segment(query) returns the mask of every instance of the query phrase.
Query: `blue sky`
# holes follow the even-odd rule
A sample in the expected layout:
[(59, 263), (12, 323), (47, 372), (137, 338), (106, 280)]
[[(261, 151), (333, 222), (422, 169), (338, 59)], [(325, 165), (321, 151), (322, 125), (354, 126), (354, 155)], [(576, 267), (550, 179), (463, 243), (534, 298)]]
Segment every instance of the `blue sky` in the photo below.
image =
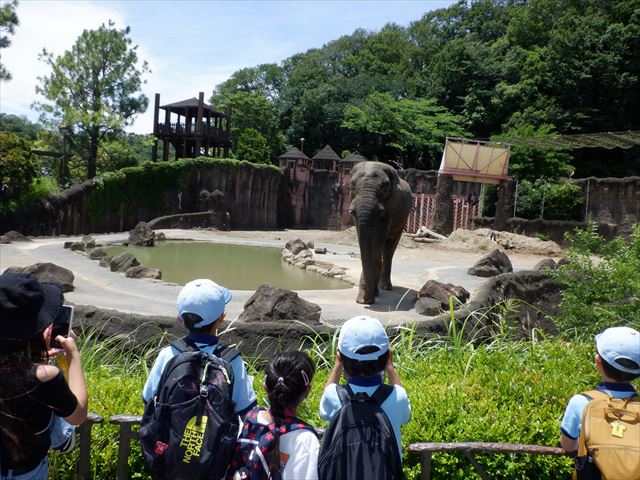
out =
[(162, 0), (85, 1), (21, 0), (17, 11), (20, 22), (9, 48), (2, 50), (2, 61), (12, 74), (14, 80), (0, 83), (0, 112), (24, 115), (35, 121), (38, 115), (30, 107), (36, 96), (37, 77), (49, 74), (48, 68), (36, 58), (44, 47), (58, 55), (71, 48), (78, 35), (85, 29), (92, 29), (112, 19), (119, 28), (130, 25), (132, 42), (138, 45), (139, 57), (149, 62), (152, 72), (147, 77), (143, 90), (150, 100), (150, 107), (145, 114), (139, 115), (130, 131), (149, 134), (152, 124), (153, 95), (160, 92), (162, 104), (192, 97), (204, 90), (207, 99), (216, 84), (225, 81), (235, 70), (264, 63), (277, 63), (293, 54), (317, 47), (359, 28), (378, 30), (390, 21), (405, 26), (421, 17), (425, 12), (450, 5), (453, 1), (360, 0), (306, 1), (224, 1)]

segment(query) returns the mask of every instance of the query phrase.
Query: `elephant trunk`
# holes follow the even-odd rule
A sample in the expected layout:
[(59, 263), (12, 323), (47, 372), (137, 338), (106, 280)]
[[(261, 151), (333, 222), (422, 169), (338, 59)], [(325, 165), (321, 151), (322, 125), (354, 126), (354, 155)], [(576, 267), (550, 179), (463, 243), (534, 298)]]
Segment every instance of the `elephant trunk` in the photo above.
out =
[(362, 269), (361, 286), (364, 290), (364, 296), (361, 303), (375, 303), (381, 267), (381, 255), (385, 234), (381, 232), (382, 224), (381, 220), (384, 214), (384, 208), (375, 195), (358, 196), (352, 203), (351, 210), (357, 232), (360, 249)]

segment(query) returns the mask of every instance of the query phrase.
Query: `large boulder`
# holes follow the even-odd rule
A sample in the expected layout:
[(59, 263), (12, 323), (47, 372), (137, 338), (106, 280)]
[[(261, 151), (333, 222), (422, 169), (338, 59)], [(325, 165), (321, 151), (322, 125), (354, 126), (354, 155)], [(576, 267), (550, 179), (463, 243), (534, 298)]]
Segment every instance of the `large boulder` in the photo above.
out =
[(447, 309), (449, 308), (449, 298), (454, 297), (454, 308), (458, 309), (460, 305), (465, 303), (470, 298), (470, 293), (465, 288), (448, 283), (444, 283), (434, 280), (428, 280), (423, 286), (418, 293), (418, 298), (431, 298), (440, 302), (442, 308)]
[(136, 258), (132, 253), (128, 252), (124, 252), (114, 257), (110, 261), (109, 265), (111, 271), (124, 272), (130, 268), (140, 265), (139, 261)]
[(85, 248), (86, 249), (90, 249), (95, 247), (95, 239), (89, 235), (86, 235), (82, 237), (81, 241)]
[(317, 305), (300, 298), (296, 292), (283, 289), (267, 284), (263, 284), (257, 289), (255, 293), (244, 305), (244, 310), (238, 318), (238, 321), (246, 322), (273, 321), (283, 320), (298, 321), (310, 324), (319, 324), (320, 318), (321, 308)]
[(103, 267), (110, 268), (110, 264), (112, 259), (113, 259), (113, 256), (107, 255), (102, 257), (101, 257), (99, 261), (99, 266)]
[(509, 259), (505, 253), (498, 249), (495, 249), (477, 261), (475, 265), (468, 270), (468, 274), (483, 277), (492, 277), (504, 273), (509, 273), (513, 271), (512, 265)]
[(297, 255), (304, 250), (308, 250), (309, 249), (305, 242), (300, 239), (294, 239), (296, 240), (288, 241), (285, 246), (285, 249), (290, 251), (293, 255)]
[(31, 242), (33, 241), (19, 232), (15, 231), (9, 231), (4, 234), (0, 236), (0, 243), (6, 244), (14, 242)]
[(129, 268), (125, 272), (125, 276), (131, 278), (138, 278), (161, 279), (162, 274), (159, 269), (148, 268), (140, 265)]
[(558, 266), (554, 260), (550, 258), (546, 258), (538, 262), (533, 268), (533, 270), (539, 270), (546, 271), (547, 269), (556, 270), (557, 270), (557, 266)]
[(128, 240), (129, 245), (150, 247), (154, 246), (155, 240), (155, 232), (144, 222), (139, 222), (130, 232)]
[(438, 300), (431, 298), (427, 297), (417, 298), (415, 305), (416, 312), (421, 315), (430, 316), (434, 316), (438, 315), (444, 311), (442, 307), (442, 303)]
[(72, 271), (68, 269), (49, 262), (38, 263), (25, 267), (9, 267), (7, 271), (18, 273), (25, 273), (33, 275), (35, 277), (41, 282), (55, 283), (60, 285), (65, 293), (74, 290), (73, 282), (75, 277)]
[(94, 260), (98, 260), (104, 257), (108, 256), (108, 255), (105, 249), (101, 247), (97, 247), (99, 248), (94, 248), (89, 254), (89, 258)]

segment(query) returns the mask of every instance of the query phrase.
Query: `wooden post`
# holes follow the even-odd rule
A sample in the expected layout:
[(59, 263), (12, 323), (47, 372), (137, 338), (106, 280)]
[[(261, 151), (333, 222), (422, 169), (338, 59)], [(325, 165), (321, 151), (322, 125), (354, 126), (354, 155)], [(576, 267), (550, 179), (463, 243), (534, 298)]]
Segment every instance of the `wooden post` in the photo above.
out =
[(194, 157), (197, 157), (201, 155), (202, 140), (203, 132), (203, 124), (204, 102), (204, 92), (199, 92), (198, 104), (196, 116), (196, 136)]
[(431, 466), (432, 452), (423, 452), (421, 455), (421, 464), (422, 476), (422, 480), (431, 480)]
[(170, 114), (169, 107), (165, 111), (164, 133), (163, 146), (163, 161), (169, 161), (169, 142), (168, 138), (171, 133)]
[(156, 93), (155, 95), (154, 112), (154, 116), (153, 133), (156, 137), (158, 134), (159, 111), (160, 99), (160, 94)]
[(98, 424), (103, 422), (103, 417), (94, 413), (89, 413), (86, 421), (81, 425), (76, 428), (79, 438), (79, 457), (77, 477), (80, 480), (89, 480), (90, 476), (90, 453), (91, 431), (93, 424)]
[(132, 425), (140, 425), (141, 417), (139, 416), (123, 415), (116, 415), (109, 418), (109, 423), (119, 425), (119, 438), (118, 455), (116, 471), (116, 480), (124, 480), (128, 479), (128, 459), (130, 451), (130, 442), (139, 438), (138, 432), (132, 431)]
[(224, 147), (224, 157), (229, 158), (230, 135), (231, 125), (231, 120), (232, 110), (231, 105), (227, 105), (226, 110), (226, 131)]

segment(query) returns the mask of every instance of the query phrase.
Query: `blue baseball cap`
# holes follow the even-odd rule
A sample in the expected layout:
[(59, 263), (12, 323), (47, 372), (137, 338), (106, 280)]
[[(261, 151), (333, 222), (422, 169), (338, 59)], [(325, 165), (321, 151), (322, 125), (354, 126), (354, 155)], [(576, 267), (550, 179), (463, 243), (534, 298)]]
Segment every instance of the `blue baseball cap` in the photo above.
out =
[[(384, 328), (378, 319), (366, 316), (356, 316), (344, 323), (340, 330), (338, 341), (338, 348), (340, 353), (351, 359), (362, 361), (367, 361), (376, 360), (389, 349), (389, 342), (387, 334)], [(364, 347), (377, 347), (377, 350), (369, 353), (356, 353)]]
[[(640, 374), (640, 333), (632, 328), (626, 327), (613, 327), (607, 329), (603, 332), (595, 337), (597, 350), (600, 357), (617, 370), (632, 374)], [(635, 363), (636, 367), (634, 368), (620, 364), (619, 361), (625, 359)]]
[(177, 300), (177, 308), (178, 314), (181, 320), (183, 314), (188, 313), (197, 314), (203, 319), (193, 326), (199, 328), (214, 323), (224, 312), (226, 304), (231, 300), (232, 296), (231, 292), (225, 288), (208, 279), (196, 279), (186, 284), (179, 293)]

